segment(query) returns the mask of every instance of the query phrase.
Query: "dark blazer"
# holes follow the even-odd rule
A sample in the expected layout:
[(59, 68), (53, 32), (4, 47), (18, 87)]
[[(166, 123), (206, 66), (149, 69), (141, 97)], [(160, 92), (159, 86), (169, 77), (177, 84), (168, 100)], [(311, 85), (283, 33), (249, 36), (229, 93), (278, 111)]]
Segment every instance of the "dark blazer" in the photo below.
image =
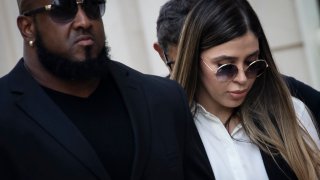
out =
[[(0, 79), (0, 179), (35, 180), (111, 180), (107, 172), (92, 147), (77, 128), (55, 104), (26, 70), (23, 65), (22, 59), (8, 75)], [(212, 171), (199, 136), (194, 125), (183, 89), (173, 81), (158, 77), (142, 74), (114, 61), (108, 61), (107, 67), (115, 81), (122, 95), (129, 114), (134, 135), (134, 159), (131, 180), (154, 180), (213, 179)]]
[(291, 93), (291, 95), (303, 101), (313, 114), (314, 116), (319, 129), (320, 129), (320, 92), (307, 85), (302, 82), (299, 81), (292, 77), (286, 76), (284, 76), (285, 81), (287, 84)]

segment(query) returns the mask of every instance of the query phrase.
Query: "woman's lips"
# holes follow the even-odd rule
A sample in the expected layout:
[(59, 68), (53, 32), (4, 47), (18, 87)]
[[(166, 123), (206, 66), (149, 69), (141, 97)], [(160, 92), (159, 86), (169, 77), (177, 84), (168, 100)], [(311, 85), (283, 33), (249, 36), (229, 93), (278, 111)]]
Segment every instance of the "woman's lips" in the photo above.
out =
[(246, 96), (247, 92), (246, 88), (245, 90), (230, 91), (229, 92), (230, 96), (234, 99), (242, 99)]

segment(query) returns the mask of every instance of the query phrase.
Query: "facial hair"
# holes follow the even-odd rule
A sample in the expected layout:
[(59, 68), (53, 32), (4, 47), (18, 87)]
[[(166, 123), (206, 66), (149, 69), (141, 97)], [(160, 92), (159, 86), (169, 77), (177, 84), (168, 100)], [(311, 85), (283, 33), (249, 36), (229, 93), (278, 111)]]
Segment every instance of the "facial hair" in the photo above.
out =
[(37, 33), (35, 44), (40, 62), (47, 71), (59, 78), (63, 80), (70, 81), (83, 81), (97, 78), (101, 78), (107, 71), (106, 64), (110, 57), (109, 52), (110, 48), (106, 45), (102, 49), (96, 58), (92, 58), (91, 53), (91, 47), (85, 47), (86, 59), (83, 61), (76, 61), (71, 59), (65, 58), (57, 54), (51, 52), (46, 48), (40, 35)]

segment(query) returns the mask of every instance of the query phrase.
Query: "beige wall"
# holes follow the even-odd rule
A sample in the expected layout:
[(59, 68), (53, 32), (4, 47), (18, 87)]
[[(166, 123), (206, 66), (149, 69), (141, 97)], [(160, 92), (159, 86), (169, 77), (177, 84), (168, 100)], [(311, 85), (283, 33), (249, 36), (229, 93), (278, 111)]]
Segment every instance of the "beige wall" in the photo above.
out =
[(317, 32), (320, 28), (319, 23), (320, 22), (318, 12), (317, 5), (315, 0), (267, 0), (269, 1), (261, 0), (248, 0), (256, 11), (261, 21), (265, 31), (275, 59), (280, 71), (284, 74), (292, 76), (306, 83), (311, 85), (319, 90), (320, 88), (320, 73), (316, 70), (320, 68), (319, 61), (320, 57), (317, 49), (319, 49), (319, 39), (317, 39)]
[[(319, 23), (320, 21), (316, 4), (316, 0), (249, 0), (258, 14), (270, 43), (275, 58), (281, 72), (294, 77), (320, 90), (320, 72), (316, 70), (320, 68), (319, 53), (318, 51), (320, 42)], [(167, 69), (152, 48), (152, 44), (156, 39), (156, 19), (160, 6), (167, 0), (108, 0), (106, 13), (103, 18), (109, 43), (111, 47), (111, 53), (113, 58), (143, 72), (159, 75), (163, 76), (167, 74)], [(22, 41), (17, 29), (15, 20), (18, 13), (15, 0), (0, 0), (0, 7), (0, 77), (8, 72), (14, 65), (22, 54)]]
[(6, 73), (16, 64), (17, 60), (17, 59), (21, 57), (22, 51), (21, 37), (19, 32), (17, 28), (16, 27), (16, 17), (18, 13), (18, 10), (16, 5), (16, 1), (12, 0), (1, 0), (0, 3), (0, 76), (4, 75)]

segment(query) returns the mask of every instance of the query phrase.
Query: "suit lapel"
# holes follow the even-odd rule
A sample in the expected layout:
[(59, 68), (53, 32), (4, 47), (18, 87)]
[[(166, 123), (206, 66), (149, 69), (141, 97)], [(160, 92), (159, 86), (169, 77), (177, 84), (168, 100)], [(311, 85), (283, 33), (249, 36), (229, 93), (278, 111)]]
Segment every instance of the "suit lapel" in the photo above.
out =
[(149, 121), (150, 117), (149, 107), (146, 102), (145, 93), (140, 83), (137, 78), (132, 75), (127, 69), (116, 67), (118, 66), (115, 62), (111, 61), (108, 64), (108, 68), (118, 87), (123, 98), (125, 104), (128, 111), (132, 126), (134, 135), (134, 139), (135, 149), (131, 180), (136, 180), (141, 179), (143, 172), (144, 167), (145, 169), (147, 159), (150, 149), (150, 144), (151, 130)]
[(21, 60), (10, 75), (10, 84), (12, 92), (16, 95), (17, 99), (16, 104), (40, 126), (68, 151), (74, 156), (91, 172), (100, 179), (106, 180), (110, 179), (95, 152), (87, 141), (82, 135), (81, 133), (64, 114), (44, 92), (36, 82), (29, 74), (23, 66), (23, 60)]

